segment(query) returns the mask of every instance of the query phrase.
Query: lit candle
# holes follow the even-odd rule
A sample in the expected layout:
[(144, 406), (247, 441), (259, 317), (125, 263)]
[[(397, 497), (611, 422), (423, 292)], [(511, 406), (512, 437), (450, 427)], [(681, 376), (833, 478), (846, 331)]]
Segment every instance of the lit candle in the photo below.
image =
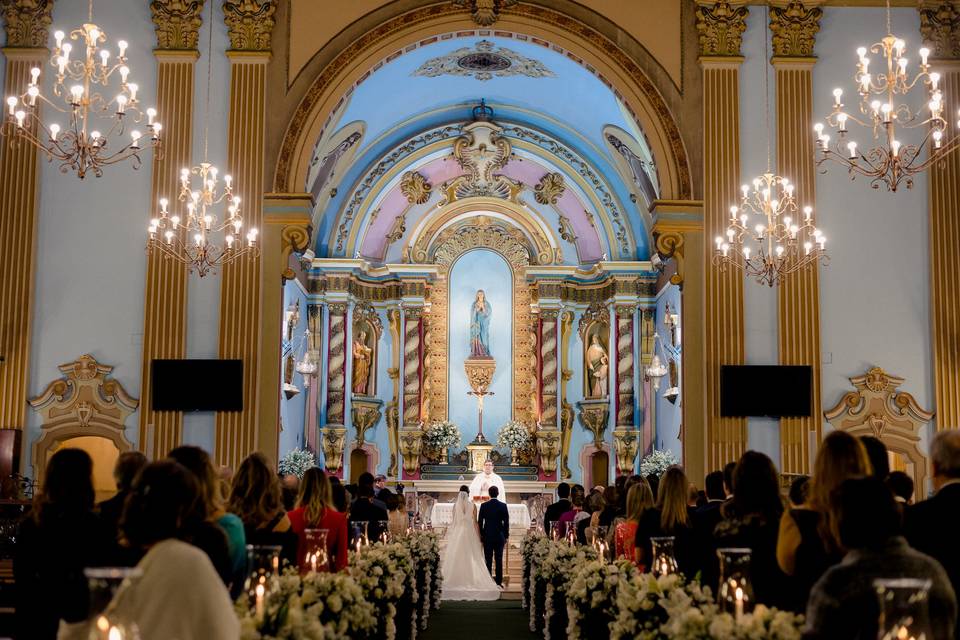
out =
[[(315, 552), (310, 554), (310, 558), (311, 570), (316, 573), (317, 569), (317, 556), (319, 555)], [(233, 237), (229, 235), (225, 237), (227, 237), (228, 241), (228, 246), (232, 246)]]
[(264, 602), (265, 588), (263, 584), (258, 584), (255, 589), (256, 598), (255, 609), (256, 616), (258, 620), (262, 620), (264, 616)]
[(735, 617), (738, 622), (742, 619), (744, 612), (744, 596), (742, 588), (737, 587), (735, 594)]

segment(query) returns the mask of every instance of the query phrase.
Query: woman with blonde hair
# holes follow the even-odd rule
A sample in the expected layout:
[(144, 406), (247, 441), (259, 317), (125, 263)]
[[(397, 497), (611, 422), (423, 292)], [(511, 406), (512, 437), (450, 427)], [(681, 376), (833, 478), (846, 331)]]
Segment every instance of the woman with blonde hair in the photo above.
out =
[(280, 483), (276, 473), (271, 469), (264, 455), (258, 452), (250, 455), (242, 462), (234, 477), (227, 510), (237, 515), (243, 521), (247, 543), (253, 545), (274, 545), (282, 547), (281, 559), (291, 564), (296, 563), (298, 538), (283, 507)]
[(692, 520), (687, 502), (689, 482), (681, 466), (674, 465), (668, 468), (660, 478), (658, 486), (657, 507), (645, 513), (636, 532), (635, 544), (645, 566), (649, 569), (652, 558), (652, 547), (651, 538), (669, 536), (674, 538), (674, 553), (680, 571), (690, 577), (696, 573), (694, 559)]
[(617, 557), (624, 557), (636, 562), (637, 558), (635, 547), (635, 535), (644, 513), (653, 508), (654, 504), (652, 492), (648, 482), (642, 478), (638, 481), (633, 483), (627, 492), (625, 508), (625, 519), (618, 518), (614, 527), (614, 547)]
[(823, 573), (842, 559), (838, 527), (831, 510), (832, 496), (846, 479), (870, 476), (873, 470), (866, 450), (859, 439), (843, 431), (833, 431), (823, 441), (817, 453), (813, 475), (808, 488), (806, 504), (799, 508), (784, 511), (780, 521), (777, 549), (777, 562), (784, 573), (792, 577), (793, 588), (792, 609), (803, 612), (811, 589)]
[(299, 538), (298, 553), (298, 563), (302, 566), (307, 549), (306, 544), (306, 529), (327, 529), (327, 552), (330, 559), (330, 565), (336, 572), (347, 566), (347, 520), (345, 514), (340, 513), (334, 508), (331, 483), (325, 473), (320, 468), (314, 467), (307, 470), (301, 480), (296, 508), (287, 514), (293, 530)]

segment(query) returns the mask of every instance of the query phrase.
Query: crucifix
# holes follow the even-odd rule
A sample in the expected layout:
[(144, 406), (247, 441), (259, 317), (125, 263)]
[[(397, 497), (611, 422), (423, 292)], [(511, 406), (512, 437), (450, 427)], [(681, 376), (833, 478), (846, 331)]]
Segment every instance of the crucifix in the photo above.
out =
[(478, 433), (476, 439), (477, 442), (481, 443), (485, 441), (482, 430), (483, 420), (483, 405), (485, 396), (495, 396), (494, 392), (486, 390), (486, 388), (480, 388), (475, 391), (468, 391), (467, 395), (475, 396), (477, 398), (478, 410)]

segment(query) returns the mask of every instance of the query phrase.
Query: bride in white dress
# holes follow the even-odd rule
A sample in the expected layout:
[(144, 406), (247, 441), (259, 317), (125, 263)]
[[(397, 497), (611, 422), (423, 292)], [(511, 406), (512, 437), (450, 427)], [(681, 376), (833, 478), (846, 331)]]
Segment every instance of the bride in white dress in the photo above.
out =
[(446, 546), (441, 557), (441, 567), (443, 579), (442, 596), (443, 600), (464, 600), (479, 601), (499, 599), (501, 591), (486, 568), (477, 522), (476, 512), (467, 492), (461, 491), (454, 506), (452, 522), (446, 533)]

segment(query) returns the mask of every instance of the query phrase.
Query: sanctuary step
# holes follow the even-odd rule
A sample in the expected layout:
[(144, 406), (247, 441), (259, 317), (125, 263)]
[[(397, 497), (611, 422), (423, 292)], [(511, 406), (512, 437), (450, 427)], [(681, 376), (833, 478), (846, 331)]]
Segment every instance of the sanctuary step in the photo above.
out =
[[(421, 480), (433, 480), (462, 481), (468, 483), (477, 473), (469, 470), (468, 465), (452, 464), (425, 464), (420, 466)], [(496, 467), (496, 472), (505, 482), (514, 481), (538, 481), (538, 467), (530, 465), (511, 466), (503, 465)]]

